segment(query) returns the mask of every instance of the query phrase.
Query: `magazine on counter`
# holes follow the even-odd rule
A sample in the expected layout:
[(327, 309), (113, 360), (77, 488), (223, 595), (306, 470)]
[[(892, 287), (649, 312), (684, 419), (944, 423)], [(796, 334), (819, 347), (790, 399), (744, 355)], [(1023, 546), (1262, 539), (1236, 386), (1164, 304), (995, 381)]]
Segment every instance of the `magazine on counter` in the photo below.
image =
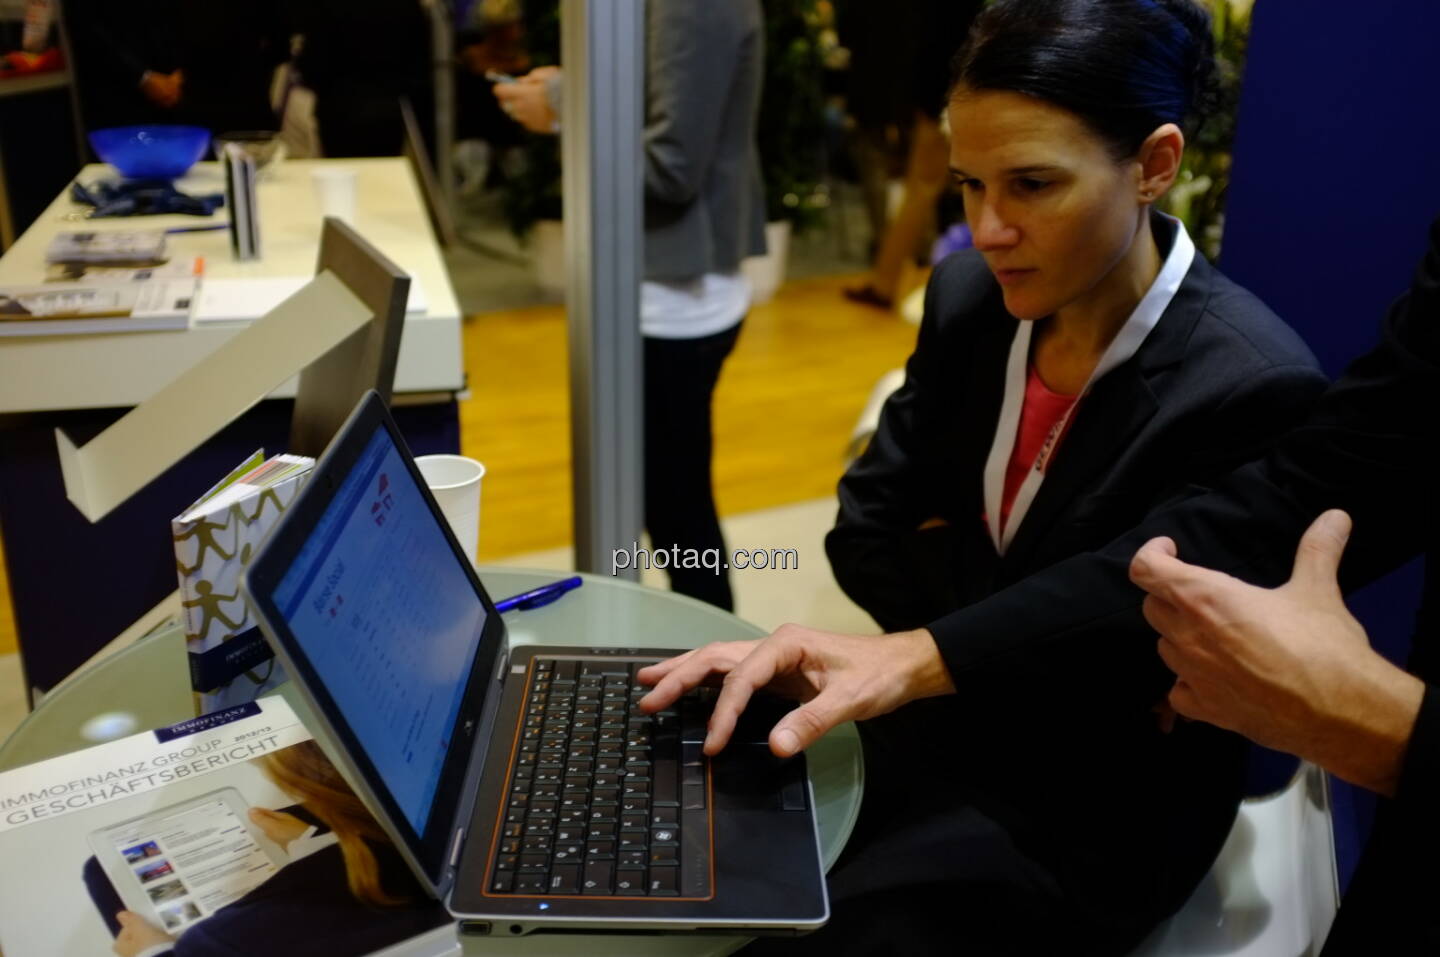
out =
[(142, 266), (163, 263), (168, 259), (168, 237), (164, 230), (152, 229), (148, 230), (90, 230), (61, 232), (53, 238), (46, 251), (46, 260), (50, 263), (71, 262)]
[(90, 284), (110, 283), (147, 282), (154, 280), (198, 279), (204, 275), (204, 257), (195, 256), (150, 266), (133, 266), (68, 262), (47, 264), (44, 282), (82, 282)]
[[(214, 940), (225, 953), (287, 954), (309, 946), (311, 953), (367, 954), (449, 923), (443, 909), (420, 896), (400, 907), (376, 908), (350, 900), (339, 837), (296, 789), (298, 779), (316, 780), (325, 789), (342, 780), (283, 697), (271, 696), (176, 725), (130, 736), (0, 774), (0, 950), (8, 957), (100, 957), (124, 950), (121, 933), (146, 934), (154, 947), (190, 934), (183, 952), (208, 953)], [(297, 928), (283, 925), (284, 915), (300, 910), (332, 921), (337, 913), (356, 926), (356, 942), (296, 940)], [(276, 934), (274, 946), (254, 950), (254, 935)], [(282, 926), (265, 927), (271, 917)]]
[(188, 326), (190, 312), (198, 291), (198, 282), (192, 278), (175, 280), (122, 283), (89, 283), (55, 282), (32, 286), (0, 286), (0, 336), (20, 336), (183, 329)]

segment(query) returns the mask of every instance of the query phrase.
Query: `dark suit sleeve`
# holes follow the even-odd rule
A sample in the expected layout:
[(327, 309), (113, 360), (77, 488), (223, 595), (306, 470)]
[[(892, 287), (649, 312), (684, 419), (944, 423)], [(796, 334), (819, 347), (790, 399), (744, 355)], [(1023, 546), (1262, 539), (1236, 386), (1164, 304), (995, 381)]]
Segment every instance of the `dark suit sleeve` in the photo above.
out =
[[(933, 474), (936, 466), (923, 438), (937, 434), (928, 412), (927, 389), (933, 388), (941, 349), (937, 309), (934, 301), (939, 283), (933, 279), (926, 293), (925, 310), (915, 350), (907, 362), (904, 383), (883, 405), (875, 433), (866, 449), (841, 479), (838, 489), (839, 507), (835, 527), (826, 537), (826, 548), (835, 578), (844, 592), (888, 631), (920, 626), (926, 619), (912, 620), (926, 571), (917, 553), (923, 554), (923, 539), (944, 537), (916, 532), (920, 523), (937, 513), (925, 487), (924, 476)], [(936, 565), (948, 571), (947, 562)]]
[[(1303, 422), (1329, 384), (1324, 374), (1312, 365), (1288, 364), (1274, 366), (1247, 378), (1214, 410), (1205, 413), (1212, 423), (1204, 432), (1207, 440), (1183, 451), (1186, 456), (1186, 466), (1182, 474), (1195, 484), (1209, 485), (1242, 464), (1259, 458), (1275, 445), (1277, 439)], [(1183, 491), (1177, 488), (1155, 501), (1162, 502)]]
[[(1047, 674), (1050, 688), (1064, 685), (1064, 671), (1081, 658), (1088, 663), (1085, 694), (1146, 695), (1152, 700), (1165, 691), (1170, 679), (1154, 653), (1155, 637), (1139, 613), (1142, 593), (1128, 581), (1128, 563), (1139, 546), (1156, 535), (1175, 538), (1181, 558), (1269, 587), (1287, 580), (1300, 534), (1320, 511), (1337, 506), (1350, 512), (1356, 525), (1341, 572), (1343, 586), (1355, 588), (1416, 556), (1433, 537), (1433, 520), (1428, 513), (1434, 494), (1435, 389), (1440, 383), (1440, 221), (1431, 229), (1431, 248), (1409, 292), (1390, 308), (1378, 347), (1354, 362), (1343, 377), (1326, 391), (1304, 423), (1284, 436), (1263, 461), (1247, 465), (1220, 481), (1213, 491), (1192, 493), (1152, 511), (1142, 525), (1099, 551), (1080, 555), (1020, 582), (985, 601), (939, 619), (929, 626), (959, 692), (1021, 683)], [(1416, 741), (1434, 736), (1430, 707), (1416, 730)]]

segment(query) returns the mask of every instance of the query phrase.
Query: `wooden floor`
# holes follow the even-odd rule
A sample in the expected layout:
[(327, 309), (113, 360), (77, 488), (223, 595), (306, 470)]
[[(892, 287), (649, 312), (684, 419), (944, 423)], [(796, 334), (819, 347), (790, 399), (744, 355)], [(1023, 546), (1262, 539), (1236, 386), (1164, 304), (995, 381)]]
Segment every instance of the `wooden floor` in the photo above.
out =
[(17, 651), (16, 634), (10, 595), (10, 591), (3, 547), (0, 547), (0, 655), (11, 653)]
[[(717, 501), (722, 515), (736, 514), (830, 495), (843, 469), (842, 455), (860, 410), (879, 376), (901, 365), (913, 347), (916, 327), (879, 311), (845, 302), (839, 289), (855, 277), (829, 277), (788, 283), (772, 302), (754, 309), (722, 374), (715, 401)], [(565, 545), (571, 540), (570, 462), (566, 336), (563, 307), (551, 306), (477, 315), (466, 320), (462, 339), (472, 396), (461, 404), (462, 452), (487, 464), (482, 500), (480, 557), (492, 558)], [(3, 565), (0, 561), (0, 655), (14, 650), (14, 629)]]

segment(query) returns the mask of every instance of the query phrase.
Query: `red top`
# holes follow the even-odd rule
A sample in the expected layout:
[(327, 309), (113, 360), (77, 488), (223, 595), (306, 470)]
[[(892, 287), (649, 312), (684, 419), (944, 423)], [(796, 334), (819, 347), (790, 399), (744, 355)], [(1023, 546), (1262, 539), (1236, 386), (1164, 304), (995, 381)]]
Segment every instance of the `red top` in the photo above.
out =
[[(1058, 394), (1047, 388), (1031, 363), (1028, 369), (1025, 396), (1016, 438), (1006, 473), (1002, 498), (1002, 529), (1008, 524), (1015, 499), (1028, 472), (1032, 469), (1050, 431), (1062, 418), (1073, 403), (1078, 401), (1078, 396)], [(1051, 453), (1052, 459), (1074, 420), (1073, 413)]]

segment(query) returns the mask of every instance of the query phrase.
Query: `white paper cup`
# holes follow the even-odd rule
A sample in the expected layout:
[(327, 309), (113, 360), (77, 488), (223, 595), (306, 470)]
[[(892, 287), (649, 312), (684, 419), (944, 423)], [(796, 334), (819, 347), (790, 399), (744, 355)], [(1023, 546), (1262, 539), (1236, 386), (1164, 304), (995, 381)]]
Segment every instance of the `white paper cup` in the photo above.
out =
[(416, 463), (425, 481), (471, 564), (475, 563), (478, 545), (481, 480), (486, 472), (483, 463), (460, 455), (439, 454), (416, 457)]
[(322, 216), (339, 218), (352, 225), (355, 223), (357, 199), (357, 172), (353, 169), (321, 167), (312, 171), (312, 177)]

